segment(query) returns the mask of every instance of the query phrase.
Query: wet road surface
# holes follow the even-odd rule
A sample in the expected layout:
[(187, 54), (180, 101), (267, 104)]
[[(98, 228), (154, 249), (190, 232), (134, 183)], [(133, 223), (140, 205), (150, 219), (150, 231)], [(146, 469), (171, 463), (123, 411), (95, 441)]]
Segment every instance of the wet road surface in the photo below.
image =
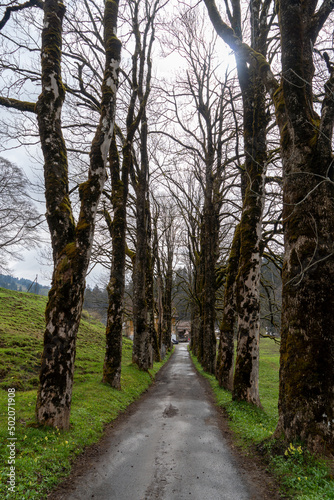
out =
[(249, 500), (258, 498), (240, 471), (223, 437), (218, 424), (217, 411), (211, 402), (203, 383), (193, 367), (186, 345), (179, 344), (167, 365), (163, 369), (154, 386), (138, 405), (136, 411), (118, 425), (110, 437), (104, 455), (96, 460), (91, 471), (72, 485), (72, 492), (60, 498), (67, 500), (185, 500)]

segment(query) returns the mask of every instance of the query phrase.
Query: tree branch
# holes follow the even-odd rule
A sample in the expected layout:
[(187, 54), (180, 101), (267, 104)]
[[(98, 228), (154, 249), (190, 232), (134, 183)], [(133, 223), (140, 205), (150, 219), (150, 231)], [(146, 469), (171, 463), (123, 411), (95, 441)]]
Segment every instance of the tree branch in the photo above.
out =
[(36, 103), (33, 103), (19, 100), (11, 98), (8, 98), (0, 96), (0, 105), (4, 106), (5, 107), (15, 109), (21, 111), (25, 111), (35, 113), (37, 113), (36, 108)]
[(38, 7), (42, 9), (43, 9), (44, 4), (45, 3), (40, 0), (30, 0), (20, 5), (14, 6), (10, 6), (6, 8), (4, 15), (1, 21), (0, 22), (0, 30), (2, 29), (10, 18), (12, 12), (16, 12), (31, 7)]
[(271, 97), (273, 97), (273, 95), (278, 88), (279, 84), (274, 75), (267, 60), (261, 53), (257, 52), (248, 45), (242, 42), (231, 27), (226, 24), (222, 19), (216, 5), (214, 0), (204, 0), (212, 23), (217, 33), (230, 47), (236, 54), (236, 56), (247, 61), (250, 64), (255, 64), (257, 67), (264, 84)]

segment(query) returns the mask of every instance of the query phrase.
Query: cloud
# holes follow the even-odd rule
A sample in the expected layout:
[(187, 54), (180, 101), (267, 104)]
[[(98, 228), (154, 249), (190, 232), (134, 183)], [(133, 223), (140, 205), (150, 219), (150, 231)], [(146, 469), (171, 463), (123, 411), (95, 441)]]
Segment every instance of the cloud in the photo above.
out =
[(14, 277), (20, 278), (29, 279), (33, 281), (38, 277), (37, 282), (42, 285), (50, 286), (51, 278), (51, 274), (50, 269), (40, 263), (37, 249), (33, 249), (29, 250), (24, 250), (20, 252), (22, 260), (18, 261), (13, 261), (9, 263), (10, 267), (11, 273)]

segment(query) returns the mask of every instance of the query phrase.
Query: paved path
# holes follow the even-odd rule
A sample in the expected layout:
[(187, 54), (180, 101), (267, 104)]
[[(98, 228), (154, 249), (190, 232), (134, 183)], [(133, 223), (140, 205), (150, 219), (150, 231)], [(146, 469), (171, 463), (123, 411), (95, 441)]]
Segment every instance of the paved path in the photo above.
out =
[(94, 469), (87, 475), (77, 480), (74, 491), (62, 498), (69, 500), (185, 500), (249, 500), (259, 498), (251, 492), (245, 481), (244, 476), (240, 473), (218, 426), (217, 411), (210, 401), (205, 389), (205, 385), (197, 375), (190, 359), (186, 345), (179, 344), (155, 385), (138, 405), (136, 411), (118, 425), (109, 440), (107, 451), (94, 465)]

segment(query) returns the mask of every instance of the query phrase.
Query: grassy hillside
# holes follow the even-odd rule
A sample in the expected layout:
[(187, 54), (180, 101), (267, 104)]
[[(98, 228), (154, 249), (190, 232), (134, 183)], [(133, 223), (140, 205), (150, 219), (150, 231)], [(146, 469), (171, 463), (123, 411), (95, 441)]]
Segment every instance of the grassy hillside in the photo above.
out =
[[(124, 339), (122, 370), (122, 391), (117, 391), (101, 383), (105, 340), (105, 327), (84, 312), (78, 335), (77, 350), (71, 417), (71, 429), (66, 433), (36, 426), (34, 414), (39, 367), (43, 342), (45, 297), (2, 289), (0, 288), (0, 398), (1, 411), (0, 432), (0, 456), (3, 457), (0, 467), (0, 498), (18, 500), (34, 499), (43, 500), (50, 489), (69, 473), (72, 460), (86, 446), (99, 440), (103, 432), (104, 425), (111, 421), (143, 392), (151, 383), (155, 374), (163, 364), (158, 362), (149, 373), (140, 372), (131, 362), (132, 342)], [(8, 419), (8, 389), (15, 389), (15, 478), (15, 494), (8, 490), (8, 481), (10, 470), (10, 459)]]
[[(24, 391), (32, 389), (38, 385), (38, 376), (43, 343), (44, 325), (44, 314), (47, 298), (42, 296), (7, 290), (0, 287), (0, 388), (5, 389), (9, 387)], [(96, 369), (102, 355), (105, 341), (105, 327), (100, 323), (84, 312), (82, 318), (77, 341), (78, 352), (76, 362), (76, 378), (81, 379), (86, 372), (91, 372)]]

